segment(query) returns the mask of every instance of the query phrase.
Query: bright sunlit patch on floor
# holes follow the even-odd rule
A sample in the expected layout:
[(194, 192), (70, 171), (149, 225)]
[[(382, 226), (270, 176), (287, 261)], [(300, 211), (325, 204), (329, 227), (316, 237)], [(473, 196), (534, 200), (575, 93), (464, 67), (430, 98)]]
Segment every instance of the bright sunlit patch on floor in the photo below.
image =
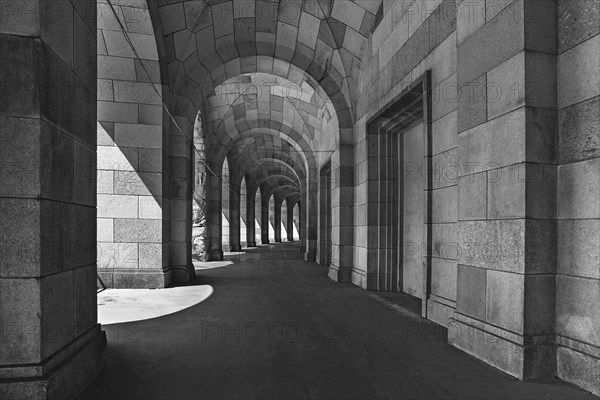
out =
[(233, 261), (227, 260), (224, 261), (199, 262), (195, 261), (194, 260), (193, 264), (196, 270), (209, 269), (219, 268), (231, 265), (233, 264)]
[(98, 293), (98, 321), (102, 324), (110, 324), (137, 321), (160, 317), (180, 311), (200, 303), (212, 295), (213, 287), (209, 285), (192, 286), (158, 289), (108, 289)]

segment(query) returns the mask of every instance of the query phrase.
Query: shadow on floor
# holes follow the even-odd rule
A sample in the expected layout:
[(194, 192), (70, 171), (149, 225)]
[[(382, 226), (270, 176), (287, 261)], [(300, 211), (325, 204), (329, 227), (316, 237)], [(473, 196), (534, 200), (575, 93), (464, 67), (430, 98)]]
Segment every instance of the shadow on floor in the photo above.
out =
[(283, 244), (259, 248), (259, 261), (237, 261), (227, 267), (198, 270), (197, 284), (209, 282), (215, 291), (206, 301), (176, 313), (149, 320), (106, 326), (109, 344), (106, 353), (109, 365), (81, 398), (87, 399), (435, 399), (594, 399), (592, 395), (555, 379), (532, 382), (521, 382), (448, 345), (441, 327), (420, 317), (410, 305), (415, 300), (405, 297), (364, 291), (350, 284), (340, 284), (327, 279), (327, 267), (289, 258)]

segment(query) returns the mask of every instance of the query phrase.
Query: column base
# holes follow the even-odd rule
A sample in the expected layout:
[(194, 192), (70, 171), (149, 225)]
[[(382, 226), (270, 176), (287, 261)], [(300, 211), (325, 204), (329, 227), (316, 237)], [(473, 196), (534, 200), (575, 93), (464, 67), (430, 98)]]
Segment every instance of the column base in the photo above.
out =
[(281, 238), (275, 238), (275, 242), (279, 243), (282, 242)]
[(207, 257), (208, 261), (223, 261), (223, 251), (220, 249), (214, 249), (209, 252)]
[(329, 265), (328, 277), (333, 280), (340, 283), (350, 283), (352, 280), (352, 268), (344, 267), (340, 267), (333, 265)]
[(257, 247), (256, 244), (256, 242), (254, 241), (250, 242), (248, 242), (247, 245), (248, 248), (253, 247)]
[(70, 344), (40, 364), (14, 365), (7, 367), (0, 367), (0, 399), (31, 399), (58, 400), (76, 398), (96, 377), (106, 364), (104, 353), (107, 343), (105, 332), (99, 330), (101, 325), (97, 324)]
[(189, 265), (171, 265), (165, 269), (165, 275), (168, 279), (168, 285), (186, 284), (192, 282), (195, 278), (195, 267), (191, 264)]
[(362, 270), (356, 268), (352, 268), (351, 275), (351, 283), (361, 288), (366, 290), (367, 289), (367, 285), (366, 272)]
[(161, 269), (110, 269), (98, 268), (97, 272), (100, 278), (108, 288), (163, 288), (169, 286), (173, 280), (173, 270), (164, 271)]
[(308, 249), (304, 254), (304, 260), (307, 262), (315, 262), (316, 260), (316, 249)]
[(230, 251), (233, 252), (240, 252), (242, 248), (241, 245), (242, 244), (232, 244), (230, 247)]
[(597, 371), (600, 360), (596, 357), (587, 353), (600, 354), (600, 348), (596, 346), (584, 345), (576, 341), (565, 338), (558, 336), (557, 361), (557, 374), (558, 378), (576, 385), (591, 392), (596, 396), (600, 396), (600, 376)]
[(270, 243), (268, 239), (262, 239), (262, 244), (268, 244)]
[(452, 345), (497, 368), (521, 380), (526, 380), (552, 377), (556, 375), (556, 347), (554, 343), (554, 335), (540, 336), (523, 335), (514, 333), (455, 312), (449, 322), (448, 331), (448, 342)]

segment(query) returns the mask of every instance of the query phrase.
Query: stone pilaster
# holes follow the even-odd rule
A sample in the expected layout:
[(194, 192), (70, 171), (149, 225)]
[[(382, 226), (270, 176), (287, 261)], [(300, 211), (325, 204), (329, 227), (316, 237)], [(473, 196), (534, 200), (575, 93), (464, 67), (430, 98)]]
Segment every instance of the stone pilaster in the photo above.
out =
[(241, 250), (240, 229), (240, 220), (241, 216), (240, 207), (240, 183), (230, 182), (229, 197), (229, 228), (230, 250), (234, 252), (237, 252)]
[(56, 19), (42, 15), (46, 1), (29, 1), (26, 8), (33, 13), (5, 13), (0, 24), (0, 40), (2, 95), (0, 99), (0, 332), (0, 399), (56, 399), (75, 398), (101, 370), (106, 339), (97, 322), (96, 275), (96, 19), (95, 7), (80, 3), (55, 2)]
[(282, 201), (283, 200), (274, 195), (274, 230), (275, 242), (281, 242), (282, 240), (281, 226), (282, 208)]
[(246, 231), (247, 239), (246, 237), (247, 247), (256, 247), (256, 222), (256, 216), (255, 212), (256, 206), (255, 202), (257, 189), (255, 187), (247, 186), (246, 191), (246, 215), (247, 219), (246, 224)]
[(269, 244), (269, 197), (267, 197), (265, 192), (261, 186), (261, 240), (262, 244)]
[(458, 234), (461, 253), (458, 263), (457, 309), (450, 322), (449, 342), (521, 380), (554, 376), (556, 371), (556, 350), (554, 342), (556, 251), (556, 94), (555, 3), (551, 1), (513, 1), (507, 7), (498, 7), (501, 2), (486, 5), (483, 1), (480, 8), (485, 18), (474, 21), (465, 18), (457, 19), (459, 104), (458, 113), (458, 154), (462, 173), (459, 182)]

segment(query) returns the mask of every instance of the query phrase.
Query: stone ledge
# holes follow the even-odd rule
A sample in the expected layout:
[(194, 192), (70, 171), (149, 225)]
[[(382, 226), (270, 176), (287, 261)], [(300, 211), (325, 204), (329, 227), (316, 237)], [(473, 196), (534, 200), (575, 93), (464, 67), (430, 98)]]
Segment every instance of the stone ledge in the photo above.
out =
[(600, 397), (600, 375), (598, 372), (598, 366), (600, 363), (600, 359), (568, 348), (559, 346), (557, 350), (557, 374), (558, 378), (576, 385)]
[(365, 272), (361, 270), (357, 269), (353, 267), (351, 271), (351, 283), (363, 289), (367, 289), (366, 278)]
[(172, 279), (172, 273), (169, 271), (164, 271), (161, 269), (154, 270), (150, 269), (105, 269), (107, 270), (98, 269), (98, 274), (108, 288), (163, 288), (170, 284)]
[[(474, 324), (469, 323), (469, 318), (456, 313), (450, 318), (448, 337), (448, 343), (501, 370), (521, 380), (535, 379), (556, 376), (556, 347), (553, 340), (542, 340), (535, 344), (522, 344), (530, 340), (528, 338), (481, 322)], [(493, 328), (494, 333), (489, 332), (487, 328)]]
[(62, 400), (76, 397), (90, 384), (104, 367), (106, 362), (103, 354), (107, 343), (105, 333), (100, 330), (100, 324), (91, 329), (93, 333), (89, 339), (69, 355), (61, 360), (59, 364), (43, 375), (39, 376), (24, 376), (17, 378), (0, 380), (0, 398), (8, 400), (37, 400), (41, 399), (52, 400)]
[(340, 267), (333, 265), (329, 265), (328, 277), (333, 280), (340, 283), (352, 283), (352, 268), (346, 267)]
[(432, 321), (442, 326), (447, 328), (449, 326), (450, 320), (455, 311), (456, 306), (449, 305), (449, 301), (430, 294), (430, 299), (427, 299), (427, 319)]

